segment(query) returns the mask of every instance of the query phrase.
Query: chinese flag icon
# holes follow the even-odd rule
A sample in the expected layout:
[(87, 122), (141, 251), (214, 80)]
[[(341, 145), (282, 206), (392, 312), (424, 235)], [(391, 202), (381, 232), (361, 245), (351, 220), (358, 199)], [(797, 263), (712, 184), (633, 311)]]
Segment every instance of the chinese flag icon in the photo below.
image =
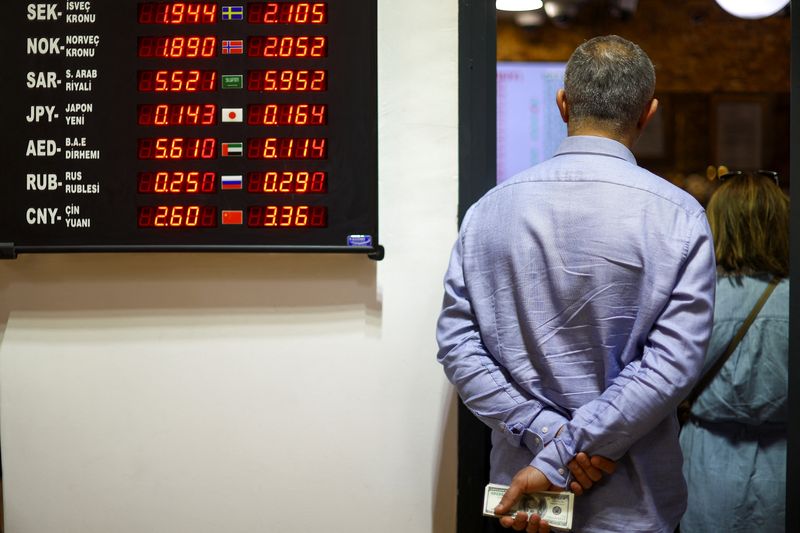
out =
[(222, 210), (222, 225), (241, 225), (243, 222), (243, 211), (239, 210)]

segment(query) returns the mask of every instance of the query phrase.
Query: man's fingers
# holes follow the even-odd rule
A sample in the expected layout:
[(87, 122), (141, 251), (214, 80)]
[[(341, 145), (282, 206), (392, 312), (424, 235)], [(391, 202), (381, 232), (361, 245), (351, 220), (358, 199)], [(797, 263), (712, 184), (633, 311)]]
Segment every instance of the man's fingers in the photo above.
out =
[(525, 530), (528, 525), (528, 515), (523, 512), (518, 512), (515, 516), (512, 524), (512, 528), (516, 531), (521, 531)]
[(501, 526), (505, 528), (510, 528), (513, 523), (513, 517), (504, 516), (499, 519)]
[(586, 474), (592, 481), (596, 482), (601, 479), (603, 475), (601, 471), (594, 467), (590, 461), (589, 456), (581, 452), (576, 457), (577, 462), (583, 469)]
[(521, 496), (521, 490), (512, 480), (512, 483), (501, 499), (499, 504), (495, 507), (494, 512), (495, 515), (507, 515), (511, 509)]
[(573, 481), (571, 482), (570, 483), (570, 489), (575, 495), (579, 496), (583, 494), (583, 489), (579, 483), (574, 481)]
[(609, 459), (601, 456), (596, 455), (591, 457), (591, 464), (597, 468), (601, 470), (606, 474), (611, 474), (615, 471), (616, 467), (616, 462)]
[(549, 533), (550, 529), (549, 524), (545, 521), (541, 519), (538, 515), (534, 514), (530, 518), (527, 529), (526, 528), (527, 533)]
[(568, 463), (568, 467), (570, 471), (573, 475), (578, 483), (585, 489), (589, 490), (588, 489), (592, 487), (592, 481), (586, 474), (584, 470), (578, 463), (576, 460), (573, 460)]

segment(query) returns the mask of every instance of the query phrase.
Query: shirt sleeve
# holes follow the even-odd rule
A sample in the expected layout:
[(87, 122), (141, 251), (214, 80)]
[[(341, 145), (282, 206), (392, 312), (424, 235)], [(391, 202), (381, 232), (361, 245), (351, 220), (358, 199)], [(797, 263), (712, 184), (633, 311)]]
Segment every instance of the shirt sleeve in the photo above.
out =
[(499, 366), (483, 342), (465, 283), (462, 259), (462, 247), (460, 237), (454, 246), (445, 280), (445, 290), (443, 304), (437, 327), (437, 338), (439, 345), (438, 360), (443, 366), (448, 379), (453, 383), (466, 406), (483, 422), (496, 431), (500, 432), (514, 446), (527, 448), (534, 454), (539, 453), (552, 440), (559, 428), (567, 422), (565, 415), (547, 406), (516, 385), (505, 370)]
[(687, 242), (684, 265), (678, 274), (669, 300), (650, 331), (643, 350), (642, 358), (629, 364), (600, 396), (577, 409), (558, 437), (532, 460), (531, 465), (543, 472), (554, 485), (566, 486), (569, 474), (566, 464), (580, 451), (617, 460), (636, 442), (667, 417), (674, 414), (678, 403), (688, 394), (700, 375), (703, 365), (705, 352), (712, 329), (716, 271), (712, 239), (706, 218), (701, 213)]

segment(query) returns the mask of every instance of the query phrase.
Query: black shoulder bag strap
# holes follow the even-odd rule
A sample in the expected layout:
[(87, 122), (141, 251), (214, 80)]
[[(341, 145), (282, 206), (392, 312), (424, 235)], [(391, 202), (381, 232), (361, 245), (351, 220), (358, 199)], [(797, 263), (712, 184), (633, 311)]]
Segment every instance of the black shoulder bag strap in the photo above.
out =
[(705, 374), (692, 390), (690, 394), (686, 399), (682, 401), (678, 408), (678, 414), (681, 424), (685, 423), (689, 416), (690, 409), (694, 402), (716, 376), (729, 358), (742, 339), (775, 288), (780, 281), (780, 277), (774, 276), (771, 280), (737, 332), (726, 348), (723, 354), (719, 357), (715, 363)]

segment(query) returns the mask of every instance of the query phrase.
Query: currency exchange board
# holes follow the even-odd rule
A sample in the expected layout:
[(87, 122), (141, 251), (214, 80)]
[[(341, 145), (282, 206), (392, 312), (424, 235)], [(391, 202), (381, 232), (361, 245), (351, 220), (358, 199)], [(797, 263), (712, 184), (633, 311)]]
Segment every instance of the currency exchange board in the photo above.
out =
[(130, 0), (52, 1), (5, 3), (0, 41), (5, 54), (2, 90), (2, 175), (0, 179), (0, 256), (13, 257), (22, 252), (119, 251), (313, 251), (362, 252), (378, 258), (383, 254), (378, 241), (376, 0), (284, 1), (143, 1)]

